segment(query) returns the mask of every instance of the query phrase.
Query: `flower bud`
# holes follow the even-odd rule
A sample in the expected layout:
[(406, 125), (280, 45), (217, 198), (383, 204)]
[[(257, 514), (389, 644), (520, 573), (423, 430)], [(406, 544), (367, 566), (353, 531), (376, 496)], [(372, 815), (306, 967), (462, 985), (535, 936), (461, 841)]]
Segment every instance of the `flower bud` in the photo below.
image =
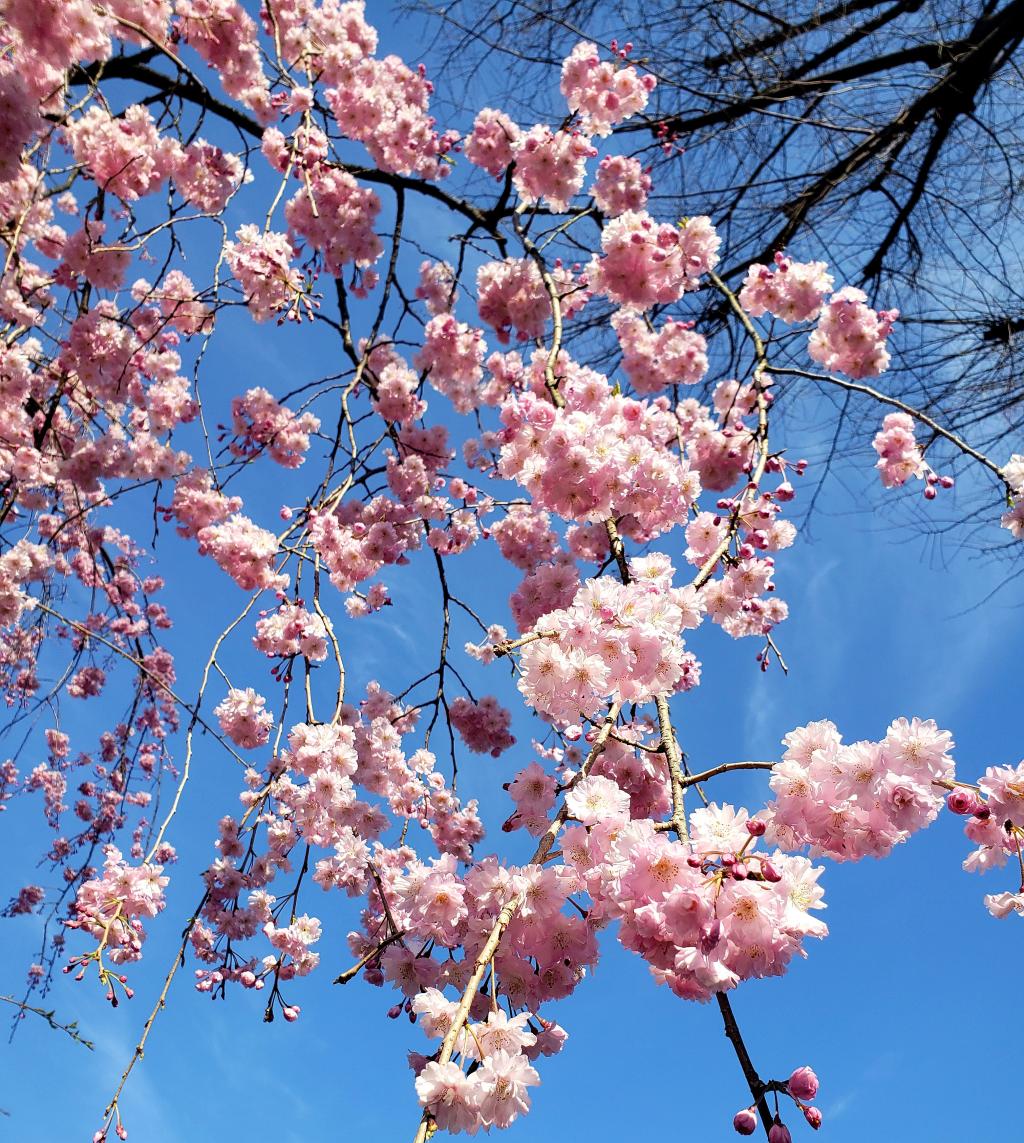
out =
[(769, 1143), (792, 1143), (792, 1138), (789, 1129), (776, 1117), (775, 1121), (769, 1131), (768, 1137)]
[(699, 936), (699, 946), (702, 953), (706, 956), (717, 946), (721, 939), (721, 923), (717, 916), (714, 920), (702, 926)]
[(745, 824), (746, 829), (749, 834), (754, 837), (758, 837), (763, 836), (766, 831), (766, 824), (763, 820), (754, 818), (748, 820)]
[(794, 1071), (787, 1082), (787, 1089), (790, 1095), (799, 1100), (806, 1101), (812, 1100), (817, 1093), (819, 1086), (818, 1078), (812, 1069), (806, 1065)]
[(974, 813), (979, 807), (979, 801), (971, 791), (961, 787), (957, 787), (947, 795), (946, 802), (947, 807), (951, 812), (962, 815)]
[(802, 1108), (805, 1119), (810, 1126), (816, 1131), (821, 1126), (822, 1120), (822, 1113), (817, 1107), (807, 1106)]
[(752, 1106), (736, 1113), (733, 1120), (733, 1125), (736, 1132), (742, 1135), (751, 1135), (756, 1131), (757, 1125), (757, 1118), (754, 1107)]
[(298, 1019), (301, 1009), (297, 1006), (285, 1006), (282, 1010), (282, 1014), (286, 1021), (290, 1022), (294, 1022)]
[(761, 862), (761, 872), (764, 880), (773, 883), (779, 883), (782, 879), (782, 875), (770, 861), (765, 860)]

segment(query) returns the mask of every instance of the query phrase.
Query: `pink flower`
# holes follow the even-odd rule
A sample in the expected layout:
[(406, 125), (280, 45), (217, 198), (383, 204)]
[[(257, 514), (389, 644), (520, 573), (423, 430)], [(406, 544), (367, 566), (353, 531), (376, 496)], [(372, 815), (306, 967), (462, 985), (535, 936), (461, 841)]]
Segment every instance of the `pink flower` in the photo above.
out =
[(489, 1051), (477, 1074), (481, 1090), (479, 1112), (484, 1123), (503, 1128), (508, 1126), (520, 1114), (526, 1113), (531, 1105), (527, 1091), (528, 1087), (539, 1084), (541, 1078), (522, 1053), (499, 1050)]
[(443, 1065), (432, 1061), (426, 1064), (415, 1081), (415, 1087), (421, 1105), (430, 1112), (440, 1129), (454, 1133), (464, 1131), (475, 1132), (479, 1124), (481, 1101), (485, 1092), (478, 1078), (468, 1079), (459, 1066), (450, 1062)]
[(984, 899), (985, 906), (994, 918), (1004, 918), (1014, 912), (1024, 916), (1024, 890), (1016, 893), (1004, 892), (992, 895), (987, 895)]
[(573, 817), (585, 825), (594, 825), (600, 823), (623, 822), (629, 820), (629, 796), (610, 779), (589, 774), (566, 795), (566, 805)]

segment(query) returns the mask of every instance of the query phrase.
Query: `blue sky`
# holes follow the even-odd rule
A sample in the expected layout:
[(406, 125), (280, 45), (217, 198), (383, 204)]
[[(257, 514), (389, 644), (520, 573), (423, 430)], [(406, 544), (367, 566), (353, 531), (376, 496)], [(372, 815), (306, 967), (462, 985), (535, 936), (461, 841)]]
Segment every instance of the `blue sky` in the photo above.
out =
[[(797, 545), (778, 557), (778, 591), (791, 604), (791, 617), (777, 634), (791, 674), (759, 673), (753, 640), (734, 642), (709, 624), (690, 643), (704, 664), (704, 685), (673, 703), (681, 744), (697, 770), (728, 760), (775, 758), (783, 733), (812, 719), (829, 717), (849, 740), (880, 737), (898, 715), (932, 717), (954, 734), (959, 775), (972, 780), (988, 765), (1019, 761), (1020, 589), (992, 548), (1003, 543), (996, 500), (969, 476), (931, 508), (917, 496), (881, 495), (867, 443), (854, 458), (839, 460)], [(989, 918), (981, 895), (1012, 887), (1012, 873), (966, 876), (959, 867), (968, 848), (956, 819), (947, 815), (884, 861), (826, 867), (829, 936), (779, 980), (751, 982), (732, 996), (737, 1016), (761, 1075), (781, 1077), (809, 1062), (822, 1078), (823, 1137), (837, 1143), (873, 1138), (950, 1143), (965, 1138), (1011, 1138), (1006, 1094), (1019, 1086), (1015, 1027), (1023, 1007), (1015, 980), (1021, 922)], [(298, 1025), (262, 1024), (259, 997), (234, 990), (217, 1003), (193, 991), (188, 959), (121, 1103), (131, 1139), (159, 1143), (243, 1137), (251, 1143), (287, 1143), (319, 1136), (407, 1138), (419, 1116), (404, 1053), (427, 1043), (418, 1028), (385, 1017), (394, 995), (354, 982), (340, 990), (328, 981), (351, 961), (343, 941), (355, 915), (312, 885), (302, 905), (325, 919), (321, 970), (288, 993), (304, 1009)], [(548, 1010), (571, 1034), (562, 1056), (543, 1062), (533, 1111), (509, 1136), (545, 1142), (573, 1134), (596, 1140), (669, 1132), (708, 1141), (732, 1139), (731, 1116), (748, 1098), (715, 1008), (683, 1003), (653, 984), (642, 961), (620, 949), (609, 931), (597, 971), (570, 998)], [(172, 959), (184, 919), (200, 894), (198, 874), (212, 856), (217, 819), (237, 806), (238, 767), (212, 740), (200, 738), (186, 809), (170, 834), (180, 853), (163, 915), (150, 925), (144, 962), (130, 972), (137, 999), (111, 1012), (95, 984), (59, 979), (47, 1002), (97, 1043), (92, 1054), (30, 1018), (0, 1057), (0, 1135), (26, 1143), (58, 1143), (91, 1137)], [(243, 312), (225, 314), (201, 372), (210, 421), (225, 420), (231, 396), (255, 384), (280, 393), (342, 367), (330, 331), (253, 326)], [(433, 660), (440, 600), (430, 561), (417, 556), (410, 567), (383, 573), (396, 606), (368, 619), (345, 625), (339, 595), (333, 596), (354, 698), (373, 677), (396, 690), (411, 680), (410, 657)], [(242, 606), (243, 594), (166, 528), (156, 545), (160, 562), (183, 573), (163, 597), (177, 625), (168, 635), (186, 695), (193, 688), (216, 623)], [(495, 828), (509, 810), (499, 786), (530, 760), (529, 742), (544, 729), (524, 714), (504, 667), (464, 663), (474, 693), (495, 692), (514, 712), (518, 746), (497, 761), (472, 755), (460, 758), (460, 793), (484, 798), (485, 820)], [(507, 622), (507, 595), (519, 578), (483, 546), (451, 563), (451, 587), (490, 621)], [(31, 881), (41, 838), (39, 802), (26, 799), (3, 814), (9, 887)], [(304, 472), (286, 478), (265, 459), (240, 484), (254, 518), (271, 527), (281, 500), (298, 498)], [(832, 404), (809, 395), (782, 435), (795, 453), (820, 461), (833, 431)], [(4, 981), (20, 982), (39, 936), (34, 919), (4, 921), (0, 960)], [(226, 665), (235, 685), (269, 686), (268, 663), (249, 652), (245, 634), (227, 650)], [(758, 807), (765, 797), (763, 777), (739, 773), (716, 779), (713, 797)], [(410, 236), (443, 253), (439, 236), (454, 228), (440, 207), (416, 205)], [(940, 546), (920, 525), (959, 513), (973, 518)], [(381, 49), (413, 53), (410, 30), (394, 32), (384, 15)], [(140, 535), (150, 536), (150, 501), (144, 493), (132, 511)], [(511, 860), (523, 857), (524, 841), (494, 833)], [(76, 707), (83, 740), (95, 726), (90, 708)], [(681, 536), (656, 545), (680, 558)], [(476, 635), (459, 620), (453, 646)], [(432, 414), (444, 416), (441, 398), (430, 394)], [(810, 1137), (802, 1123), (792, 1123), (795, 1138)]]

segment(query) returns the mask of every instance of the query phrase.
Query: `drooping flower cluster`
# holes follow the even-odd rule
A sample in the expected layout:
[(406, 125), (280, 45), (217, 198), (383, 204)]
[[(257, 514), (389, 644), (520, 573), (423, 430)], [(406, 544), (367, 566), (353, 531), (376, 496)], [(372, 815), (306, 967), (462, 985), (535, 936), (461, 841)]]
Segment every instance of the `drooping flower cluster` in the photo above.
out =
[(602, 523), (609, 518), (621, 518), (619, 526), (625, 536), (651, 538), (683, 521), (700, 491), (699, 480), (686, 461), (668, 451), (677, 438), (677, 421), (664, 407), (613, 394), (605, 377), (581, 374), (578, 381), (564, 383), (565, 408), (557, 409), (545, 398), (529, 393), (509, 399), (501, 409), (504, 429), (498, 471), (527, 489), (537, 507), (576, 521)]
[(518, 138), (515, 147), (515, 165), (513, 181), (521, 200), (526, 203), (543, 201), (554, 211), (567, 211), (572, 199), (582, 188), (585, 177), (586, 161), (598, 154), (587, 137), (575, 132), (563, 130), (554, 132), (547, 126), (540, 123)]
[(197, 139), (186, 147), (174, 172), (174, 182), (182, 197), (200, 210), (210, 214), (220, 214), (243, 181), (243, 167), (239, 158), (202, 139)]
[(468, 160), (497, 178), (502, 176), (515, 157), (515, 148), (520, 136), (519, 128), (504, 112), (490, 108), (485, 108), (476, 115), (471, 132), (464, 141), (463, 150)]
[(416, 290), (416, 297), (423, 301), (429, 312), (433, 315), (448, 313), (452, 310), (458, 298), (458, 292), (455, 285), (455, 271), (449, 263), (444, 261), (436, 262), (428, 260), (421, 262), (419, 281)]
[(424, 345), (413, 360), (416, 367), (427, 372), (429, 382), (452, 402), (456, 412), (467, 413), (479, 403), (477, 388), (483, 376), (483, 361), (486, 350), (481, 330), (472, 328), (448, 313), (440, 313), (428, 322), (424, 330)]
[(511, 713), (500, 705), (493, 696), (488, 695), (475, 702), (462, 696), (455, 698), (450, 705), (451, 724), (471, 751), (498, 757), (515, 743), (515, 738), (510, 733)]
[(374, 224), (380, 209), (379, 197), (369, 188), (360, 186), (348, 172), (340, 169), (319, 169), (286, 205), (285, 212), (292, 233), (304, 239), (322, 255), (326, 271), (333, 276), (339, 275), (345, 265), (352, 263), (359, 268), (371, 266), (382, 253), (382, 244), (374, 229)]
[[(507, 344), (514, 329), (519, 341), (541, 337), (552, 314), (550, 297), (535, 262), (528, 258), (484, 263), (477, 272), (478, 309), (480, 318), (495, 330), (499, 342)], [(588, 292), (567, 268), (556, 265), (551, 273), (563, 320), (570, 318), (584, 306)]]
[[(68, 927), (82, 930), (100, 942), (100, 951), (114, 964), (125, 964), (140, 959), (145, 935), (142, 919), (155, 917), (164, 907), (164, 889), (169, 879), (162, 875), (163, 866), (145, 863), (139, 866), (127, 865), (117, 847), (109, 844), (105, 849), (103, 876), (86, 881), (79, 887), (73, 907), (73, 916), (67, 923)], [(71, 961), (84, 967), (90, 958), (86, 956)]]
[(810, 337), (809, 350), (811, 358), (828, 369), (844, 373), (855, 379), (876, 376), (887, 370), (891, 358), (885, 343), (899, 315), (899, 310), (875, 311), (866, 305), (867, 295), (861, 290), (847, 286), (835, 292), (822, 312), (817, 327)]
[(238, 0), (175, 0), (175, 12), (181, 37), (212, 67), (216, 69), (226, 92), (252, 110), (261, 122), (267, 122), (272, 114), (269, 83), (263, 69), (256, 23)]
[(782, 974), (793, 955), (802, 955), (805, 938), (827, 936), (827, 927), (810, 912), (823, 907), (821, 887), (816, 883), (822, 871), (804, 858), (756, 850), (759, 823), (748, 823), (746, 810), (714, 804), (690, 814), (689, 846), (655, 830), (651, 820), (628, 820), (625, 806), (608, 781), (588, 778), (574, 792), (586, 823), (566, 829), (561, 840), (564, 859), (594, 901), (590, 915), (596, 923), (619, 920), (619, 942), (648, 960), (653, 977), (682, 998), (704, 1000), (747, 979)]
[(935, 819), (942, 805), (943, 784), (953, 778), (952, 737), (930, 720), (894, 720), (883, 741), (843, 744), (835, 725), (824, 720), (793, 731), (783, 739), (787, 748), (782, 761), (773, 767), (770, 785), (776, 797), (767, 809), (770, 832), (781, 846), (791, 850), (809, 844), (813, 856), (825, 855), (841, 861), (886, 856), (892, 848)]
[(635, 581), (625, 585), (609, 577), (589, 580), (580, 588), (570, 607), (541, 616), (536, 625), (537, 639), (522, 649), (519, 689), (528, 703), (552, 721), (566, 725), (597, 714), (607, 701), (638, 703), (694, 686), (699, 680), (699, 668), (694, 656), (685, 650), (680, 632), (699, 624), (699, 614), (693, 593), (670, 587), (673, 569), (664, 556), (634, 561)]
[(78, 119), (68, 124), (65, 130), (75, 161), (84, 167), (99, 186), (127, 202), (131, 202), (158, 189), (174, 172), (180, 162), (181, 149), (176, 140), (160, 134), (147, 107), (136, 104), (129, 106), (121, 117), (115, 117), (100, 106), (93, 105)]
[(790, 261), (781, 252), (774, 255), (774, 269), (755, 262), (751, 265), (739, 295), (739, 300), (744, 309), (754, 317), (760, 317), (767, 313), (789, 324), (813, 320), (819, 316), (825, 297), (831, 292), (834, 282), (824, 262), (799, 263)]
[(289, 657), (301, 655), (313, 662), (323, 661), (327, 656), (328, 626), (324, 618), (308, 611), (298, 604), (284, 603), (277, 609), (258, 620), (253, 643), (257, 650), (270, 657)]
[[(947, 805), (953, 812), (967, 816), (964, 833), (976, 846), (964, 861), (963, 868), (969, 872), (983, 872), (1004, 866), (1009, 858), (1019, 869), (1024, 848), (1024, 761), (1016, 766), (988, 767), (975, 789), (957, 785), (947, 797)], [(1024, 870), (1017, 890), (986, 895), (985, 906), (994, 917), (1003, 918), (1014, 912), (1024, 915)]]
[(601, 237), (603, 257), (595, 257), (587, 269), (588, 284), (594, 292), (603, 294), (617, 304), (643, 310), (655, 305), (675, 302), (687, 291), (699, 288), (701, 276), (717, 265), (720, 242), (707, 216), (691, 217), (679, 228), (657, 223), (644, 211), (628, 211), (606, 224)]
[(1002, 476), (1010, 490), (1013, 504), (1001, 517), (1001, 524), (1017, 539), (1024, 537), (1024, 455), (1014, 454), (1002, 470)]
[(885, 415), (882, 428), (876, 435), (872, 443), (879, 457), (876, 466), (880, 472), (883, 485), (888, 488), (901, 486), (912, 477), (922, 478), (927, 467), (914, 434), (914, 421), (908, 414), (898, 412)]
[(274, 461), (286, 468), (297, 468), (302, 464), (310, 443), (310, 434), (319, 430), (320, 420), (310, 412), (298, 414), (278, 403), (265, 388), (254, 388), (232, 400), (232, 423), (235, 439), (231, 445), (231, 452), (236, 456), (245, 458), (259, 454), (265, 450)]
[(620, 155), (609, 155), (600, 161), (591, 192), (598, 208), (611, 218), (630, 211), (644, 211), (652, 183), (650, 175), (637, 159)]
[(225, 243), (225, 256), (232, 273), (241, 283), (249, 309), (256, 321), (265, 321), (278, 314), (298, 315), (297, 305), (303, 296), (303, 277), (291, 263), (292, 247), (286, 235), (270, 231), (263, 234), (255, 224), (244, 224), (237, 232), (236, 241)]
[(707, 344), (703, 336), (693, 331), (689, 323), (667, 320), (660, 330), (650, 329), (642, 319), (625, 311), (614, 317), (612, 323), (623, 351), (622, 367), (634, 389), (641, 394), (659, 393), (675, 384), (693, 384), (702, 380), (708, 369)]
[(252, 749), (265, 744), (269, 739), (269, 734), (274, 724), (273, 714), (265, 708), (266, 700), (250, 687), (243, 689), (231, 689), (214, 711), (224, 734), (238, 746), (245, 749)]
[(562, 64), (561, 89), (571, 112), (579, 113), (582, 129), (591, 135), (608, 136), (615, 125), (643, 111), (656, 84), (654, 76), (648, 73), (641, 75), (634, 66), (619, 65), (615, 62), (601, 60), (597, 45), (581, 40)]
[(273, 562), (278, 555), (278, 544), (275, 536), (243, 515), (236, 513), (222, 523), (207, 525), (197, 532), (200, 554), (211, 556), (244, 590), (268, 589), (281, 589), (287, 585), (288, 577), (286, 573), (276, 573)]
[(447, 154), (459, 137), (455, 132), (437, 133), (435, 121), (429, 113), (429, 97), (433, 89), (422, 66), (415, 73), (396, 56), (390, 55), (382, 59), (365, 58), (339, 61), (330, 78), (332, 85), (324, 93), (342, 133), (363, 143), (380, 170), (403, 175), (415, 174), (427, 179), (443, 178), (448, 172)]

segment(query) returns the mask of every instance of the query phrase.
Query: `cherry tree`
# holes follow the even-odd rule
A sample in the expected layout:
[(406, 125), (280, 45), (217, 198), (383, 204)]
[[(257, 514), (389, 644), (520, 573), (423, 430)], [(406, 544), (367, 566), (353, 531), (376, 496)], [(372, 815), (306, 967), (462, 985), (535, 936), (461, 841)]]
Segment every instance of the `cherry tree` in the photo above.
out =
[[(729, 997), (742, 983), (782, 973), (823, 938), (827, 863), (884, 857), (947, 809), (965, 820), (967, 870), (993, 874), (985, 905), (996, 918), (1024, 910), (1024, 763), (957, 776), (952, 733), (913, 711), (880, 711), (875, 740), (848, 742), (830, 720), (793, 728), (775, 759), (690, 768), (678, 723), (692, 689), (733, 685), (704, 672), (696, 652), (706, 638), (748, 641), (754, 670), (785, 670), (786, 553), (799, 539), (793, 505), (808, 466), (785, 412), (807, 402), (809, 385), (831, 387), (872, 410), (879, 485), (941, 499), (963, 470), (985, 490), (988, 528), (1024, 536), (1024, 455), (994, 456), (880, 386), (899, 336), (898, 297), (881, 311), (809, 249), (750, 265), (738, 290), (715, 272), (727, 246), (710, 216), (673, 217), (655, 206), (653, 171), (621, 148), (614, 128), (643, 113), (658, 82), (625, 44), (580, 42), (551, 77), (551, 120), (527, 125), (490, 106), (440, 128), (426, 71), (387, 53), (360, 0), (266, 0), (259, 12), (234, 0), (8, 0), (0, 5), (0, 213), (3, 217), (0, 658), (9, 714), (0, 808), (33, 807), (45, 883), (14, 886), (4, 913), (42, 919), (42, 943), (16, 1014), (55, 1017), (38, 1003), (77, 982), (101, 990), (122, 1022), (143, 1002), (138, 1043), (93, 1130), (95, 1142), (129, 1136), (120, 1104), (179, 975), (213, 998), (256, 993), (262, 1019), (302, 1025), (299, 977), (385, 988), (414, 1024), (411, 1082), (422, 1112), (409, 1137), (505, 1128), (529, 1111), (532, 1092), (567, 1039), (557, 1002), (580, 989), (610, 939), (646, 961), (668, 1004), (697, 1000), (716, 1007), (747, 1087), (734, 1130), (785, 1143), (800, 1120), (821, 1126), (813, 1068), (750, 1058)], [(441, 592), (439, 640), (413, 656), (381, 625), (385, 677), (352, 687), (351, 630)], [(252, 379), (213, 361), (240, 317), (268, 355), (295, 330), (329, 348), (338, 367), (310, 383), (299, 359)], [(237, 768), (237, 792), (207, 853), (180, 848), (198, 754)], [(203, 568), (217, 571), (210, 639), (184, 660), (166, 645), (174, 617), (160, 593)], [(185, 928), (158, 995), (133, 1000), (132, 970), (155, 927)], [(485, 612), (465, 600), (466, 553), (485, 549), (522, 578), (510, 597), (492, 592)], [(715, 780), (741, 770), (763, 772), (762, 800), (745, 808), (723, 801)], [(459, 793), (458, 777), (481, 756), (498, 758), (486, 808)], [(186, 918), (164, 914), (168, 881), (202, 870), (202, 890)], [(350, 901), (348, 929), (321, 923), (323, 893)], [(696, 297), (717, 299), (721, 322), (698, 329)], [(534, 727), (529, 747), (512, 736), (513, 717)]]

